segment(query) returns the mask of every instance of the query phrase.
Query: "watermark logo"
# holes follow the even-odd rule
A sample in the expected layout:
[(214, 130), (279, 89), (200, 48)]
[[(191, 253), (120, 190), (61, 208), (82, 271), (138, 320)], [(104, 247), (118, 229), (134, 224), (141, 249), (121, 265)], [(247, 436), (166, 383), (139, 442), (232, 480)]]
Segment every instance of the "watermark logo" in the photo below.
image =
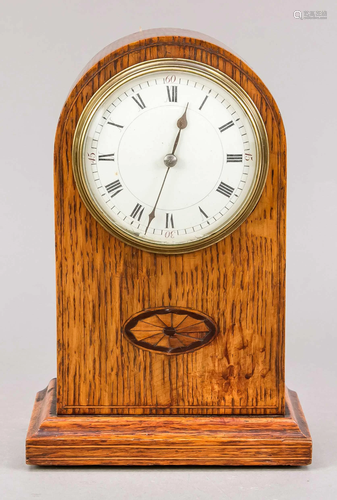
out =
[(293, 13), (293, 17), (296, 19), (304, 20), (313, 19), (318, 19), (322, 20), (323, 19), (327, 20), (327, 11), (305, 11), (295, 10)]

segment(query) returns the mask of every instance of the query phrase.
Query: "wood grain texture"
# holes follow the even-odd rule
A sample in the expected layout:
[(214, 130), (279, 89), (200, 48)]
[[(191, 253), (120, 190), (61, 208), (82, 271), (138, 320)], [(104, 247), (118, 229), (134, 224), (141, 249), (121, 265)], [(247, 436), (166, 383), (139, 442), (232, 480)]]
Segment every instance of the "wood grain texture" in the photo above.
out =
[[(164, 30), (136, 36), (129, 42), (116, 43), (97, 57), (78, 80), (68, 97), (61, 114), (55, 139), (55, 197), (58, 361), (57, 410), (58, 414), (170, 414), (174, 415), (255, 414), (285, 414), (284, 361), (285, 295), (286, 143), (281, 116), (272, 96), (254, 72), (240, 59), (221, 47), (194, 34)], [(264, 121), (269, 139), (270, 165), (266, 186), (257, 207), (244, 223), (231, 235), (213, 246), (190, 254), (163, 256), (144, 252), (121, 242), (102, 228), (85, 208), (74, 182), (71, 159), (72, 141), (77, 122), (86, 104), (101, 85), (122, 69), (143, 61), (169, 57), (200, 61), (220, 70), (239, 83), (255, 103)], [(133, 345), (123, 336), (121, 328), (131, 316), (145, 309), (168, 306), (188, 308), (202, 312), (212, 318), (218, 326), (219, 332), (215, 339), (206, 346), (194, 352), (173, 356), (145, 351)]]
[(257, 465), (307, 465), (311, 463), (312, 441), (296, 392), (286, 391), (286, 416), (271, 417), (199, 416), (140, 416), (136, 417), (124, 416), (57, 416), (55, 411), (56, 403), (56, 380), (54, 379), (45, 390), (38, 393), (36, 399), (27, 438), (27, 463), (37, 465), (216, 465), (248, 466)]

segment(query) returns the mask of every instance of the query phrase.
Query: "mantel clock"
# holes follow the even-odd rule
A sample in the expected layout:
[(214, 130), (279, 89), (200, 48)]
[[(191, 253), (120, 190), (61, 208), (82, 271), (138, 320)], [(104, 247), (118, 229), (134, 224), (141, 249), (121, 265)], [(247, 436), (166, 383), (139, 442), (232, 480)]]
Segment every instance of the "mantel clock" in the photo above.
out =
[(240, 59), (217, 42), (197, 33), (165, 29), (142, 32), (109, 45), (88, 64), (70, 93), (61, 114), (55, 139), (55, 202), (57, 298), (57, 378), (37, 395), (27, 438), (27, 463), (42, 465), (303, 465), (311, 462), (311, 438), (296, 393), (286, 389), (284, 381), (285, 302), (286, 141), (282, 120), (274, 99), (256, 74)]

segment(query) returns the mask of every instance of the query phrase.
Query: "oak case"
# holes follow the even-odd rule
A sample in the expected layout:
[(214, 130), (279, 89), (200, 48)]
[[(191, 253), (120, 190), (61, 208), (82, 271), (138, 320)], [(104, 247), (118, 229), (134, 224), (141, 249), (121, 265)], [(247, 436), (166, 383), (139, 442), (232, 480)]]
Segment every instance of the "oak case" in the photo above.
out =
[[(58, 358), (57, 410), (59, 414), (284, 414), (285, 215), (285, 175), (286, 171), (285, 138), (281, 116), (271, 95), (257, 76), (239, 59), (227, 51), (207, 42), (187, 37), (162, 34), (108, 49), (92, 63), (70, 93), (60, 117), (55, 140), (55, 189)], [(255, 103), (265, 124), (269, 140), (270, 166), (265, 188), (257, 207), (244, 223), (231, 235), (211, 247), (190, 254), (176, 255), (157, 255), (133, 248), (111, 235), (96, 222), (82, 202), (73, 177), (71, 155), (75, 127), (86, 104), (101, 85), (118, 72), (133, 64), (164, 57), (169, 58), (185, 58), (202, 62), (220, 70), (239, 83)], [(209, 345), (194, 352), (174, 357), (144, 351), (133, 346), (122, 336), (121, 327), (136, 312), (163, 306), (184, 307), (205, 313), (218, 324), (219, 334)]]
[[(41, 465), (303, 465), (311, 463), (311, 438), (297, 395), (284, 387), (285, 296), (286, 144), (282, 119), (272, 96), (258, 77), (243, 61), (213, 40), (197, 33), (168, 29), (139, 33), (108, 46), (88, 64), (66, 100), (57, 129), (55, 145), (55, 208), (57, 299), (57, 383), (53, 379), (47, 388), (37, 394), (26, 443), (27, 463)], [(75, 183), (72, 168), (72, 147), (75, 128), (88, 101), (107, 80), (127, 67), (146, 61), (166, 58), (184, 58), (201, 62), (221, 71), (238, 83), (254, 102), (266, 127), (269, 150), (269, 169), (263, 193), (253, 212), (233, 233), (217, 243), (195, 252), (178, 255), (160, 255), (135, 248), (119, 240), (103, 228), (85, 207)], [(182, 310), (188, 311), (191, 318), (207, 318), (209, 333), (189, 350), (170, 354), (154, 350), (132, 334), (134, 321), (155, 313), (180, 315)]]

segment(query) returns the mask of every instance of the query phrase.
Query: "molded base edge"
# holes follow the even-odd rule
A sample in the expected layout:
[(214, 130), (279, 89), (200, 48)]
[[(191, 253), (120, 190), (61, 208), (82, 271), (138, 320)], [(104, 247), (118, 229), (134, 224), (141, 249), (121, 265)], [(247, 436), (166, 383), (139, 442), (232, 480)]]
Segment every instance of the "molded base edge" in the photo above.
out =
[(53, 379), (46, 389), (37, 393), (26, 441), (26, 452), (27, 464), (37, 465), (80, 466), (87, 465), (142, 466), (147, 465), (252, 466), (307, 465), (311, 463), (312, 451), (312, 441), (304, 415), (296, 393), (290, 390), (286, 390), (286, 415), (273, 417), (250, 416), (112, 416), (56, 415), (56, 379)]

